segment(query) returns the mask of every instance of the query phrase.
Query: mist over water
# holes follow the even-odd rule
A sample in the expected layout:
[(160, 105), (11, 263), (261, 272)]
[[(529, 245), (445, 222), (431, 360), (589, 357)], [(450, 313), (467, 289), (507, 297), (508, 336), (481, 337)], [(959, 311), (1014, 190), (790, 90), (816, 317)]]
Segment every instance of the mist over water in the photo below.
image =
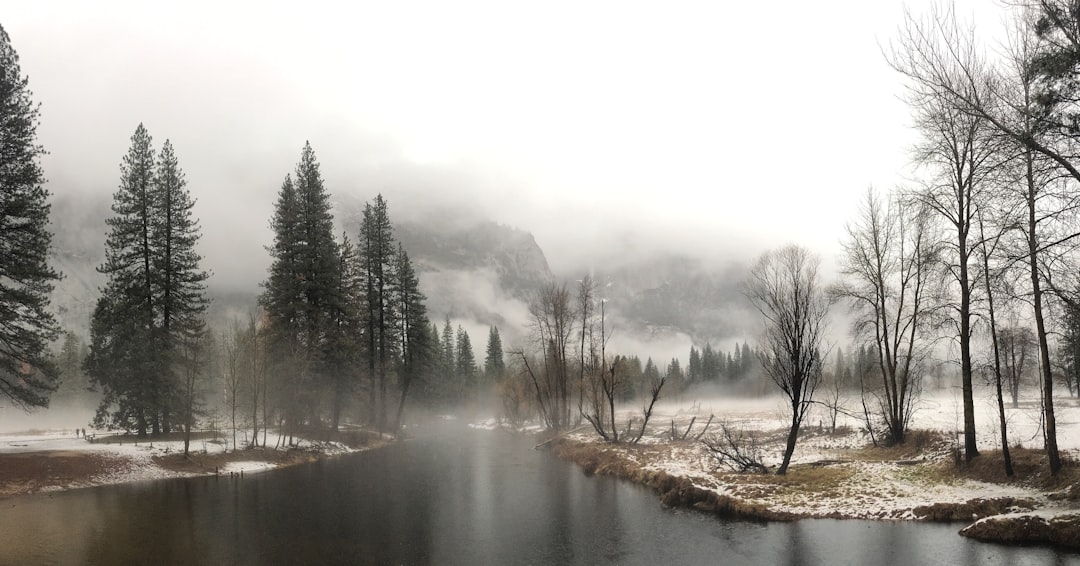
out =
[(382, 449), (243, 478), (213, 477), (128, 484), (13, 499), (0, 508), (0, 544), (5, 550), (2, 561), (14, 563), (128, 563), (183, 564), (199, 563), (444, 564), (871, 564), (875, 563), (972, 565), (989, 563), (1078, 564), (1080, 557), (1047, 549), (1010, 548), (978, 543), (957, 536), (955, 525), (819, 520), (783, 524), (734, 521), (691, 511), (664, 509), (650, 490), (611, 478), (586, 476), (574, 465), (532, 448), (532, 440), (491, 431), (474, 431), (452, 421), (422, 428), (416, 439)]

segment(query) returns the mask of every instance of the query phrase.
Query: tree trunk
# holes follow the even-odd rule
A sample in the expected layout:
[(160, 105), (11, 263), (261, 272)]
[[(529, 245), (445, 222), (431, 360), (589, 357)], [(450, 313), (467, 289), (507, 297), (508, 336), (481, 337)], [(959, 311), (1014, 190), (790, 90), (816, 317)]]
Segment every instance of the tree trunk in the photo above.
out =
[(1056, 431), (1056, 422), (1053, 401), (1053, 379), (1050, 365), (1047, 335), (1042, 307), (1042, 293), (1040, 285), (1036, 262), (1033, 255), (1031, 261), (1033, 289), (1033, 302), (1040, 353), (1040, 362), (1043, 386), (1043, 403), (1045, 435), (1045, 449), (1047, 454), (1051, 475), (1056, 475), (1060, 472), (1062, 465), (1057, 444)]
[(972, 378), (970, 312), (971, 289), (969, 283), (968, 262), (969, 256), (966, 243), (966, 233), (962, 233), (959, 243), (960, 249), (959, 259), (961, 303), (960, 308), (960, 344), (964, 422), (964, 442), (965, 458), (968, 463), (979, 455), (976, 440)]
[(1027, 159), (1027, 180), (1028, 228), (1027, 232), (1028, 246), (1028, 257), (1032, 290), (1033, 308), (1035, 317), (1043, 387), (1043, 403), (1045, 434), (1045, 449), (1047, 454), (1051, 475), (1057, 475), (1062, 466), (1058, 449), (1056, 435), (1056, 422), (1053, 401), (1053, 379), (1050, 362), (1046, 328), (1043, 313), (1041, 281), (1038, 270), (1038, 252), (1039, 248), (1036, 231), (1037, 226), (1036, 209), (1036, 190), (1032, 168), (1032, 159)]
[(782, 462), (776, 473), (778, 475), (785, 475), (789, 466), (795, 448), (800, 426), (799, 412), (799, 408), (796, 403), (793, 407), (794, 413), (788, 435)]
[(401, 427), (401, 423), (406, 401), (407, 394), (411, 381), (406, 379), (403, 383), (395, 418), (394, 425), (394, 433), (397, 434)]
[(983, 276), (987, 298), (989, 319), (994, 360), (993, 370), (994, 370), (999, 419), (1002, 453), (1006, 475), (1011, 478), (1014, 474), (1008, 443), (1007, 427), (1002, 386), (1001, 358), (996, 320), (993, 290), (990, 282), (989, 255), (987, 248), (987, 241), (983, 227), (983, 221), (980, 213), (979, 219), (980, 235), (982, 242)]

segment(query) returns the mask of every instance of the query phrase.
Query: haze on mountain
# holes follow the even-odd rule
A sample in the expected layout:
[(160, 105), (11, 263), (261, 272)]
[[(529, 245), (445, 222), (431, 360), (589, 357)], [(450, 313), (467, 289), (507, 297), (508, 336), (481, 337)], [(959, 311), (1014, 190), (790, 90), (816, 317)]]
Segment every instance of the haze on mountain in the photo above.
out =
[(270, 260), (266, 250), (274, 193), (306, 140), (318, 151), (340, 229), (354, 229), (359, 204), (382, 192), (388, 199), (403, 239), (421, 267), (434, 318), (449, 313), (478, 329), (494, 322), (521, 329), (530, 281), (553, 276), (568, 281), (594, 272), (610, 294), (617, 336), (638, 341), (674, 339), (672, 355), (685, 355), (687, 343), (743, 339), (746, 310), (736, 284), (748, 262), (763, 250), (794, 240), (821, 254), (827, 267), (833, 263), (844, 228), (867, 184), (893, 185), (908, 162), (907, 108), (896, 96), (900, 79), (884, 64), (878, 43), (892, 34), (904, 14), (901, 1), (851, 5), (675, 3), (655, 6), (609, 2), (511, 5), (496, 2), (313, 4), (255, 3), (25, 3), (9, 7), (4, 17), (43, 112), (38, 138), (51, 153), (42, 161), (53, 193), (58, 266), (68, 276), (57, 289), (63, 322), (87, 320), (88, 308), (79, 290), (95, 290), (109, 197), (118, 185), (117, 164), (138, 122), (175, 144), (203, 228), (202, 250), (217, 306), (250, 304)]

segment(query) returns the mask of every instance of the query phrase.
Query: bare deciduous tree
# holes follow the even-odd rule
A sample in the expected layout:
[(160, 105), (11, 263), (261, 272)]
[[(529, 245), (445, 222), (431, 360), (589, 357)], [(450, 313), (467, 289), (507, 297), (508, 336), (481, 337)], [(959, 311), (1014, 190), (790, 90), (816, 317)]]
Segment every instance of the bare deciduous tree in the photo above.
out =
[(615, 400), (622, 384), (617, 373), (618, 367), (618, 360), (613, 360), (609, 366), (606, 357), (606, 346), (608, 337), (606, 333), (606, 314), (605, 303), (601, 299), (600, 342), (600, 365), (597, 369), (594, 363), (588, 377), (588, 383), (586, 393), (587, 403), (582, 411), (583, 418), (591, 424), (596, 432), (606, 441), (616, 443), (620, 440), (615, 418)]
[[(618, 372), (620, 358), (617, 357), (608, 364), (606, 354), (607, 337), (605, 325), (605, 303), (601, 301), (600, 337), (599, 367), (593, 362), (587, 375), (586, 396), (581, 415), (606, 442), (616, 443), (622, 439), (630, 438), (630, 424), (621, 438), (616, 424), (615, 411), (615, 402), (624, 384), (623, 375)], [(647, 402), (642, 408), (642, 421), (640, 429), (630, 442), (635, 444), (639, 442), (644, 435), (654, 407), (660, 396), (667, 379), (665, 374), (663, 377), (656, 376), (650, 384), (650, 395)]]
[(232, 449), (236, 451), (237, 441), (237, 425), (236, 420), (239, 401), (239, 391), (243, 376), (241, 369), (241, 360), (243, 345), (246, 334), (240, 327), (238, 322), (234, 321), (229, 331), (223, 331), (221, 337), (222, 352), (224, 356), (222, 369), (223, 373), (226, 405), (230, 411), (230, 423), (232, 431)]
[(666, 373), (665, 375), (653, 379), (650, 384), (648, 403), (642, 406), (642, 423), (638, 433), (631, 442), (636, 444), (640, 441), (644, 434), (649, 421), (651, 419), (654, 406), (660, 396), (667, 379)]
[(819, 260), (802, 247), (791, 245), (762, 255), (751, 270), (745, 289), (746, 295), (764, 318), (764, 332), (758, 352), (764, 371), (785, 395), (791, 407), (791, 422), (782, 463), (776, 472), (780, 475), (785, 474), (794, 451), (800, 427), (813, 402), (813, 396), (822, 376), (824, 354), (822, 350), (828, 305), (820, 284), (818, 272)]
[(881, 388), (864, 388), (864, 393), (875, 395), (878, 415), (883, 421), (889, 443), (902, 443), (921, 387), (924, 359), (930, 354), (927, 336), (939, 296), (937, 265), (939, 248), (927, 211), (916, 202), (905, 206), (893, 196), (885, 203), (869, 189), (856, 221), (848, 226), (841, 269), (844, 280), (830, 289), (830, 295), (849, 304), (855, 316), (853, 328), (856, 335), (869, 341), (880, 371)]
[(934, 11), (928, 21), (920, 21), (909, 15), (899, 39), (900, 47), (891, 51), (889, 63), (909, 79), (907, 100), (915, 115), (916, 126), (922, 134), (922, 141), (917, 148), (916, 162), (930, 174), (926, 188), (915, 195), (924, 205), (946, 223), (951, 233), (948, 250), (942, 255), (956, 294), (955, 303), (950, 305), (956, 338), (959, 345), (964, 419), (964, 452), (968, 462), (978, 455), (974, 418), (973, 371), (971, 344), (973, 311), (972, 304), (977, 282), (972, 266), (979, 243), (975, 230), (978, 211), (990, 200), (992, 186), (988, 179), (1001, 157), (999, 140), (990, 120), (957, 104), (958, 97), (982, 100), (990, 91), (992, 77), (978, 51), (969, 31), (963, 29), (951, 11), (941, 13)]
[(992, 281), (1001, 277), (994, 277), (1001, 274), (991, 271), (991, 256), (995, 255), (991, 248), (991, 242), (995, 251), (1002, 240), (1000, 232), (992, 237), (987, 235), (983, 215), (980, 211), (978, 221), (981, 244), (980, 248), (982, 261), (982, 278), (984, 283), (992, 351), (992, 358), (990, 366), (993, 372), (995, 390), (998, 412), (1001, 445), (1004, 467), (1007, 476), (1012, 477), (1014, 473), (1008, 442), (1008, 424), (1005, 412), (1002, 389), (1003, 381), (1002, 357), (1000, 335), (997, 323), (997, 309), (995, 301), (995, 286)]
[[(1048, 230), (1045, 224), (1054, 223), (1064, 210), (1075, 209), (1071, 193), (1068, 207), (1050, 206), (1043, 184), (1036, 181), (1037, 163), (1044, 160), (1073, 183), (1080, 181), (1080, 170), (1075, 163), (1080, 132), (1077, 125), (1080, 85), (1074, 76), (1080, 59), (1080, 13), (1071, 0), (1033, 0), (1016, 6), (1017, 23), (1011, 68), (1003, 71), (990, 66), (978, 51), (973, 29), (963, 29), (951, 10), (934, 10), (922, 21), (909, 15), (898, 46), (891, 51), (890, 63), (909, 78), (913, 95), (942, 105), (971, 119), (986, 123), (997, 140), (1007, 140), (1020, 153), (1011, 160), (1021, 164), (1023, 171), (1013, 186), (1021, 187), (1028, 217), (1016, 225), (1024, 231), (1026, 245), (1020, 258), (1030, 271), (1032, 305), (1039, 348), (1046, 448), (1052, 475), (1062, 468), (1057, 446), (1053, 396), (1053, 380), (1046, 334), (1044, 289), (1050, 289), (1061, 298), (1063, 286), (1055, 286), (1047, 278), (1050, 273), (1048, 257), (1063, 257), (1049, 250), (1076, 239), (1078, 232)], [(965, 433), (968, 412), (965, 394)], [(1058, 214), (1046, 214), (1051, 209), (1057, 209)]]
[(1035, 336), (1029, 327), (1011, 326), (999, 330), (999, 339), (1002, 352), (1002, 364), (1004, 383), (1008, 389), (1012, 408), (1019, 408), (1019, 391), (1030, 361), (1029, 357), (1036, 344)]
[(720, 432), (704, 436), (702, 441), (709, 453), (710, 458), (715, 462), (716, 467), (725, 466), (737, 473), (768, 473), (768, 468), (762, 463), (764, 451), (756, 434), (747, 432), (741, 429), (734, 429), (728, 422), (720, 422)]
[(530, 356), (521, 348), (510, 353), (520, 362), (522, 370), (532, 384), (536, 397), (537, 408), (546, 426), (554, 430), (564, 430), (571, 424), (571, 394), (570, 373), (571, 338), (574, 334), (576, 314), (566, 285), (551, 281), (543, 285), (530, 305), (530, 311), (533, 339), (540, 357), (530, 362)]

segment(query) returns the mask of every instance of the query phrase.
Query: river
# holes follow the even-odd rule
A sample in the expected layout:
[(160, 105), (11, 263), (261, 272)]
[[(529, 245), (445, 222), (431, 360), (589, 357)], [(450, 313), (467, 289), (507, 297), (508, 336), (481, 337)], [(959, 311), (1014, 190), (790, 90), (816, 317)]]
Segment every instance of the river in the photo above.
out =
[(452, 421), (420, 433), (417, 438), (377, 450), (240, 478), (210, 477), (146, 482), (0, 499), (0, 563), (7, 564), (610, 564), (808, 564), (1080, 564), (1080, 555), (1043, 548), (1015, 548), (975, 542), (956, 535), (959, 526), (892, 522), (814, 520), (791, 523), (732, 522), (692, 511), (664, 509), (650, 490), (611, 478), (587, 477), (577, 467), (532, 448), (532, 440), (502, 432), (474, 431)]

